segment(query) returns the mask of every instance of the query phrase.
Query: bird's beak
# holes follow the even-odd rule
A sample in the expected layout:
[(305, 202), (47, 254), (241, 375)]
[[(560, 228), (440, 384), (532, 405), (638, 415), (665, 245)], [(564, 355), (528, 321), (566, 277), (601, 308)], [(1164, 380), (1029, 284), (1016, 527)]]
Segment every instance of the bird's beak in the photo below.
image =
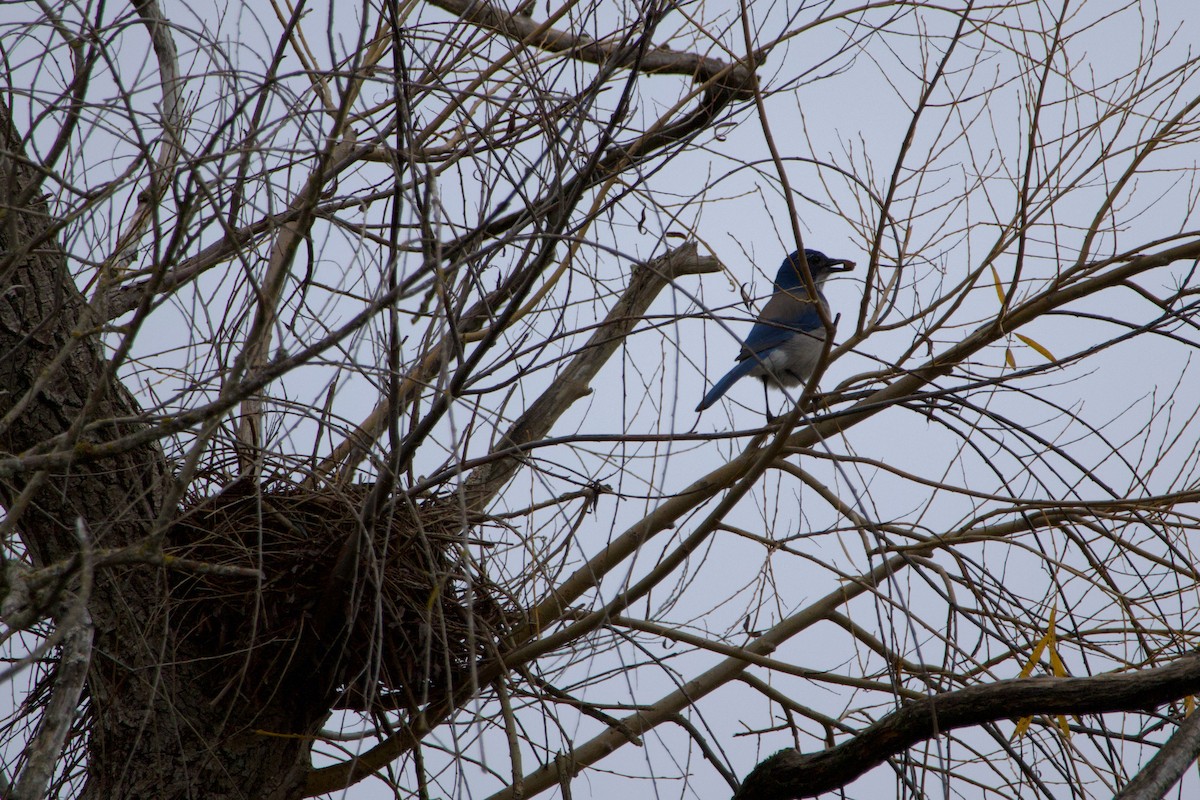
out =
[(855, 262), (845, 259), (834, 259), (829, 262), (828, 268), (832, 271), (840, 272), (845, 271), (852, 271), (856, 266)]

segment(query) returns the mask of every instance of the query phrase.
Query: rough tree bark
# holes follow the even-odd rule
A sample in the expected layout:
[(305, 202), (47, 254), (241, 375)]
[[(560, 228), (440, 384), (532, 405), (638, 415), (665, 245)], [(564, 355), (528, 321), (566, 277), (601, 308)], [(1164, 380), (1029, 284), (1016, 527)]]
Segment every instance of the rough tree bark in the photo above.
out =
[[(20, 471), (0, 477), (1, 499), (37, 566), (47, 566), (79, 554), (78, 530), (84, 531), (95, 548), (116, 548), (147, 542), (156, 547), (165, 527), (158, 523), (172, 478), (170, 465), (156, 442), (101, 459), (88, 458), (89, 446), (131, 433), (139, 427), (136, 402), (111, 373), (89, 305), (77, 289), (56, 236), (60, 226), (40, 191), (42, 175), (25, 157), (25, 146), (6, 105), (0, 105), (0, 193), (0, 395), (0, 448), (12, 455), (52, 452), (77, 454), (67, 467), (36, 472)], [(97, 571), (89, 607), (95, 627), (95, 646), (88, 682), (91, 721), (86, 798), (195, 797), (199, 786), (207, 797), (297, 798), (307, 769), (309, 741), (303, 737), (262, 735), (261, 730), (288, 735), (311, 733), (328, 711), (328, 699), (320, 693), (261, 692), (258, 687), (226, 686), (229, 677), (202, 645), (178, 634), (167, 601), (167, 574), (159, 568), (135, 565)], [(262, 700), (245, 703), (246, 691), (254, 691)]]
[[(760, 763), (744, 781), (733, 800), (798, 800), (841, 789), (875, 766), (917, 744), (954, 729), (1033, 714), (1092, 714), (1142, 711), (1193, 693), (1200, 687), (1200, 656), (1191, 653), (1166, 666), (1129, 674), (1116, 674), (1069, 678), (1047, 677), (1002, 680), (912, 701), (845, 742), (820, 752), (802, 753), (794, 749), (781, 750)], [(1165, 784), (1163, 792), (1172, 787), (1173, 780)]]

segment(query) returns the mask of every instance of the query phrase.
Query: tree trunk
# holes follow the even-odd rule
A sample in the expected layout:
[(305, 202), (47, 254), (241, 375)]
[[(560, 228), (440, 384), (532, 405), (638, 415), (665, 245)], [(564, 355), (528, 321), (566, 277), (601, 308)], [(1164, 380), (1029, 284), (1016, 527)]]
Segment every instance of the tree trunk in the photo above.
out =
[[(104, 458), (91, 457), (89, 445), (109, 442), (145, 429), (133, 398), (112, 374), (89, 306), (76, 287), (58, 239), (60, 227), (40, 190), (43, 173), (26, 162), (25, 148), (7, 106), (0, 104), (0, 193), (0, 370), (0, 449), (19, 456), (54, 454), (43, 471), (25, 468), (0, 472), (0, 499), (36, 566), (46, 566), (78, 555), (82, 530), (94, 548), (116, 548), (144, 542), (156, 550), (165, 525), (155, 528), (173, 476), (157, 439)], [(185, 634), (165, 569), (138, 564), (97, 570), (88, 607), (95, 626), (95, 644), (87, 686), (89, 705), (85, 798), (299, 797), (308, 767), (312, 733), (329, 710), (325, 691), (293, 691), (283, 682), (252, 685), (229, 669), (230, 657), (213, 651), (209, 638)]]

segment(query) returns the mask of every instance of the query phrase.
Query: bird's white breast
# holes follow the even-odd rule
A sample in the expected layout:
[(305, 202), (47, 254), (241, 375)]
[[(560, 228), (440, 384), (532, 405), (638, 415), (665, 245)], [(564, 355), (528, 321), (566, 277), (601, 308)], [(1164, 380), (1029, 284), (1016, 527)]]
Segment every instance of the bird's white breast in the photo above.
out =
[(796, 333), (788, 340), (767, 352), (758, 359), (759, 363), (750, 371), (750, 375), (764, 378), (773, 385), (789, 387), (805, 383), (812, 374), (820, 360), (824, 341), (824, 330), (819, 330), (808, 334)]

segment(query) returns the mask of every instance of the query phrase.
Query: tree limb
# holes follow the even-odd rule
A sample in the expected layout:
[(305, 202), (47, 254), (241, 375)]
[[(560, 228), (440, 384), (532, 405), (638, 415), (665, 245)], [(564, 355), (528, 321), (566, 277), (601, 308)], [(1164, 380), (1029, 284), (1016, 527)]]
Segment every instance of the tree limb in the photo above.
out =
[(1194, 711), (1183, 722), (1162, 748), (1128, 784), (1115, 796), (1113, 800), (1160, 800), (1180, 779), (1183, 773), (1191, 767), (1200, 755), (1200, 715)]
[[(543, 437), (563, 413), (577, 401), (589, 393), (592, 380), (642, 318), (652, 302), (665, 287), (679, 276), (712, 272), (719, 270), (719, 262), (712, 256), (698, 257), (696, 242), (690, 241), (647, 263), (637, 265), (624, 292), (589, 339), (537, 400), (533, 402), (498, 440), (493, 450), (511, 450)], [(466, 484), (468, 511), (480, 511), (508, 481), (525, 460), (519, 455), (491, 461), (473, 471)]]
[(81, 602), (77, 613), (63, 623), (71, 626), (63, 636), (57, 675), (48, 705), (42, 716), (41, 725), (34, 743), (29, 749), (29, 758), (9, 796), (12, 800), (35, 800), (46, 796), (46, 790), (58, 764), (67, 735), (79, 708), (79, 701), (91, 661), (94, 630), (90, 616)]
[(648, 48), (638, 59), (632, 58), (625, 48), (611, 42), (599, 41), (589, 36), (555, 29), (551, 26), (571, 5), (564, 5), (559, 13), (540, 23), (521, 13), (511, 13), (484, 0), (427, 0), (433, 5), (473, 23), (495, 30), (510, 38), (549, 52), (566, 54), (581, 62), (596, 64), (610, 64), (613, 58), (619, 59), (618, 65), (650, 74), (667, 74), (691, 76), (700, 83), (723, 72), (729, 66), (721, 60), (684, 51), (676, 51), (664, 46)]
[(950, 730), (1032, 714), (1093, 714), (1142, 711), (1200, 691), (1200, 653), (1191, 653), (1166, 666), (1125, 674), (1108, 674), (1091, 677), (1010, 679), (949, 692), (909, 703), (842, 744), (824, 751), (805, 754), (791, 748), (779, 751), (758, 765), (749, 775), (734, 800), (785, 800), (815, 796), (841, 787), (903, 750)]

